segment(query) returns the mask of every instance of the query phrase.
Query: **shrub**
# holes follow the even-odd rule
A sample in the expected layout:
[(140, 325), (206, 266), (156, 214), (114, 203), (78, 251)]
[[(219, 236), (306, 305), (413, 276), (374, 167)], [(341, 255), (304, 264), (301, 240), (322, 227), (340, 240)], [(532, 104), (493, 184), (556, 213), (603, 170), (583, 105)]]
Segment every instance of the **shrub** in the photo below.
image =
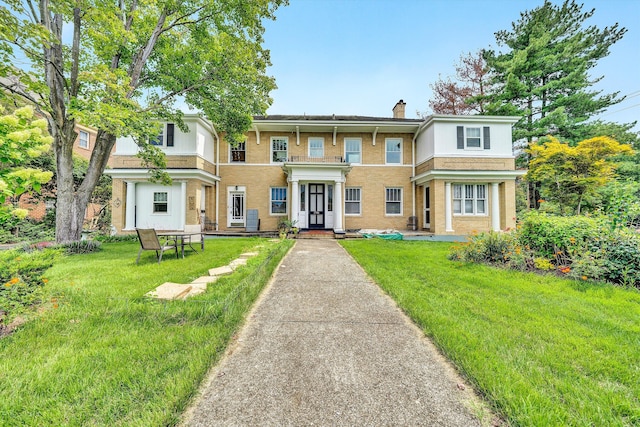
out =
[(61, 254), (60, 250), (50, 249), (26, 252), (18, 249), (0, 252), (0, 306), (7, 314), (7, 320), (22, 312), (39, 301), (40, 291), (47, 281), (42, 275), (54, 262)]
[(604, 268), (603, 276), (607, 280), (620, 285), (640, 287), (640, 235), (622, 232), (615, 234), (605, 241), (603, 247), (604, 259), (602, 263)]
[(472, 262), (506, 263), (511, 260), (518, 251), (518, 244), (513, 234), (509, 233), (490, 232), (471, 236), (468, 243), (462, 244), (455, 248), (448, 259)]
[(122, 242), (127, 241), (135, 241), (138, 239), (137, 234), (112, 235), (107, 234), (97, 233), (92, 239), (104, 243)]
[(607, 229), (611, 228), (607, 220), (603, 217), (569, 216), (565, 217), (553, 216), (534, 211), (524, 214), (518, 228), (518, 239), (521, 245), (529, 248), (534, 252), (545, 258), (554, 258), (557, 252), (568, 253), (575, 248), (599, 238), (603, 228)]

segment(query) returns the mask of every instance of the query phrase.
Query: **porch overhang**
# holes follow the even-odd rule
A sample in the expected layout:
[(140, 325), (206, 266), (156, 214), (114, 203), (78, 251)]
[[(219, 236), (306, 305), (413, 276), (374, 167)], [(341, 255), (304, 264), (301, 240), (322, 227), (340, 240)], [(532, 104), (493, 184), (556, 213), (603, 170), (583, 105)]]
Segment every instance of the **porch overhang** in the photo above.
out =
[(323, 181), (344, 182), (346, 176), (350, 171), (352, 167), (350, 163), (311, 163), (285, 162), (282, 167), (283, 170), (288, 177), (288, 181)]
[(523, 170), (511, 170), (507, 171), (491, 170), (431, 170), (411, 178), (411, 181), (417, 185), (421, 185), (432, 180), (436, 179), (452, 181), (458, 180), (462, 181), (467, 180), (476, 180), (481, 179), (488, 182), (493, 182), (510, 180), (514, 180), (525, 175), (527, 171)]
[[(196, 179), (211, 185), (215, 185), (215, 183), (220, 181), (220, 177), (212, 174), (203, 170), (195, 169), (166, 169), (166, 171), (172, 179), (180, 180), (189, 179)], [(107, 169), (103, 172), (113, 178), (128, 180), (133, 180), (148, 181), (150, 177), (150, 169), (142, 168), (134, 168), (126, 169)]]

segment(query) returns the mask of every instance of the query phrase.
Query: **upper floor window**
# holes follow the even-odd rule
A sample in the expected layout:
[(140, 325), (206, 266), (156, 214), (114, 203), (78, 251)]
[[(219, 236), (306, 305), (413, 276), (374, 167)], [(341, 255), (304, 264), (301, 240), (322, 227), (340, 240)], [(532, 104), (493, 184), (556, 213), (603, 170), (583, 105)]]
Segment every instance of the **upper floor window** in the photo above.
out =
[(402, 215), (402, 188), (386, 188), (385, 211), (386, 215)]
[(168, 213), (168, 192), (153, 192), (153, 213)]
[(386, 164), (402, 164), (402, 139), (398, 138), (388, 138), (385, 140), (386, 152)]
[(354, 187), (346, 187), (345, 190), (345, 215), (361, 215), (361, 189)]
[(362, 154), (361, 150), (362, 142), (360, 138), (345, 138), (345, 158), (346, 162), (351, 163), (361, 163)]
[(309, 157), (314, 158), (320, 158), (324, 156), (324, 138), (308, 138), (309, 150)]
[(158, 146), (165, 146), (170, 147), (174, 146), (174, 142), (175, 124), (171, 123), (165, 123), (161, 128), (160, 132), (157, 137), (149, 139), (150, 144)]
[(471, 127), (457, 126), (457, 149), (468, 149), (475, 150), (490, 149), (490, 127), (486, 126), (484, 127)]
[(231, 146), (231, 161), (234, 162), (245, 162), (246, 147), (246, 143), (244, 142), (240, 142), (235, 145), (236, 146)]
[(85, 131), (80, 130), (79, 133), (79, 139), (78, 146), (81, 148), (89, 149), (89, 133)]
[(454, 214), (465, 215), (486, 215), (487, 199), (487, 186), (484, 184), (453, 184), (453, 210)]
[(286, 162), (288, 155), (288, 137), (272, 137), (271, 140), (271, 156), (272, 162)]

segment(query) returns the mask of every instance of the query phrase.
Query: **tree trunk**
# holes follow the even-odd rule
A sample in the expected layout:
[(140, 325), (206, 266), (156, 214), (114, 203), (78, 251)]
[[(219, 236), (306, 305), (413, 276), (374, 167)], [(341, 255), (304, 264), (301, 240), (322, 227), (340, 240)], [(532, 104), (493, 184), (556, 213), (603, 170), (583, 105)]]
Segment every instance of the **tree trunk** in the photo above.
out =
[(73, 168), (72, 149), (75, 138), (75, 131), (71, 140), (65, 141), (61, 144), (63, 148), (57, 155), (57, 206), (68, 207), (67, 209), (56, 209), (56, 243), (63, 243), (80, 240), (84, 222), (85, 213), (92, 194), (105, 168), (116, 139), (114, 135), (99, 131), (96, 140), (95, 146), (90, 159), (87, 172), (81, 184), (75, 189), (73, 177)]

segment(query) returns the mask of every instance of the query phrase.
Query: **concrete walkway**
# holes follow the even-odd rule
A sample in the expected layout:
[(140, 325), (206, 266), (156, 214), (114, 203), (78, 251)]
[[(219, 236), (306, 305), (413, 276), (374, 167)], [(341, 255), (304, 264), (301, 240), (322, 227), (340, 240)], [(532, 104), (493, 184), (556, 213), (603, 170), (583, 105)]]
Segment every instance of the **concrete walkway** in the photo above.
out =
[(280, 266), (272, 283), (260, 300), (234, 346), (215, 369), (196, 404), (187, 414), (184, 425), (191, 426), (422, 426), (480, 426), (475, 414), (481, 408), (471, 391), (447, 364), (433, 346), (380, 289), (369, 280), (354, 260), (333, 240), (307, 240), (298, 242)]

